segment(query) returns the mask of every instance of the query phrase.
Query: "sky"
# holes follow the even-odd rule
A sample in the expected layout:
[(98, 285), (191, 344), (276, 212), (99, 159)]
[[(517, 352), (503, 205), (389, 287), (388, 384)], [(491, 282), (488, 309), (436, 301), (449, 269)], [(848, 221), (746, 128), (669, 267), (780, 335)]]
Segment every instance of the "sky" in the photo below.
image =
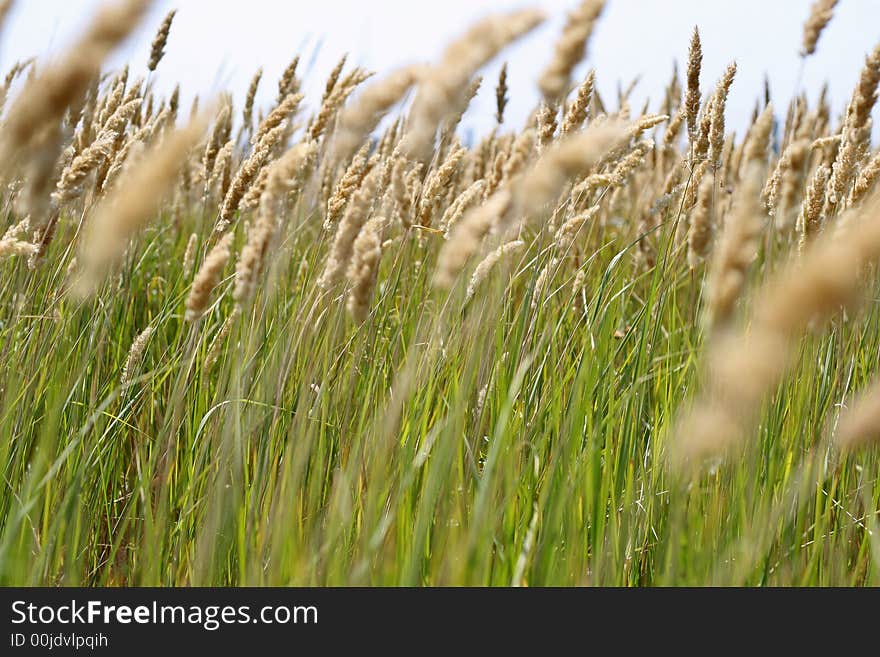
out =
[[(519, 128), (537, 101), (536, 79), (550, 58), (567, 13), (578, 0), (540, 0), (520, 3), (501, 0), (444, 0), (440, 3), (405, 0), (157, 0), (144, 25), (109, 62), (114, 67), (131, 61), (134, 73), (145, 70), (153, 34), (168, 9), (178, 9), (165, 56), (153, 80), (158, 90), (169, 91), (180, 81), (185, 102), (193, 96), (212, 97), (222, 90), (231, 90), (239, 108), (253, 72), (261, 66), (265, 72), (258, 100), (267, 106), (275, 96), (277, 78), (296, 52), (303, 56), (307, 100), (319, 98), (325, 77), (342, 54), (349, 53), (349, 62), (382, 74), (408, 63), (429, 62), (438, 59), (447, 43), (478, 19), (492, 13), (528, 7), (541, 8), (548, 16), (544, 24), (483, 69), (484, 85), (462, 122), (465, 129), (485, 130), (493, 124), (495, 81), (502, 62), (508, 60), (510, 96), (506, 123)], [(591, 41), (587, 60), (574, 71), (577, 81), (595, 67), (599, 91), (607, 99), (615, 98), (618, 84), (625, 86), (640, 75), (631, 101), (636, 111), (648, 97), (657, 110), (676, 59), (683, 71), (692, 28), (699, 26), (704, 50), (702, 89), (710, 91), (728, 63), (735, 60), (739, 69), (728, 103), (728, 127), (743, 130), (767, 74), (777, 107), (783, 107), (796, 90), (804, 90), (814, 101), (823, 82), (828, 80), (835, 111), (840, 111), (851, 94), (865, 57), (880, 40), (880, 0), (841, 0), (816, 52), (802, 64), (799, 55), (803, 25), (813, 0), (609, 0)], [(5, 71), (16, 59), (62, 52), (103, 0), (17, 0), (0, 36), (0, 66)]]

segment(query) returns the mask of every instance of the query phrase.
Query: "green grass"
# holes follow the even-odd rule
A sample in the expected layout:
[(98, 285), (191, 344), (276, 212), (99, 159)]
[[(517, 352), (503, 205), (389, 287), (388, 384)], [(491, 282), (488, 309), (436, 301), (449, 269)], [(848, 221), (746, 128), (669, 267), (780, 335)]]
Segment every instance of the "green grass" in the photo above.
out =
[[(183, 321), (183, 255), (189, 234), (211, 220), (195, 217), (178, 228), (164, 215), (132, 245), (123, 268), (88, 302), (65, 294), (70, 230), (60, 232), (43, 264), (33, 272), (19, 259), (0, 260), (0, 459), (5, 465), (0, 491), (0, 584), (179, 585), (876, 585), (880, 582), (880, 492), (877, 451), (840, 458), (827, 445), (839, 405), (874, 375), (880, 346), (878, 305), (872, 295), (862, 316), (840, 317), (803, 341), (798, 366), (763, 411), (760, 425), (742, 454), (683, 479), (670, 475), (665, 460), (672, 416), (698, 388), (701, 349), (700, 304), (702, 269), (690, 273), (681, 253), (669, 248), (671, 230), (657, 232), (658, 266), (644, 271), (636, 265), (636, 246), (607, 229), (582, 236), (586, 284), (579, 304), (571, 295), (574, 271), (568, 260), (533, 310), (531, 300), (537, 273), (551, 255), (542, 236), (494, 273), (467, 306), (461, 285), (450, 296), (430, 286), (439, 237), (398, 242), (386, 251), (369, 320), (358, 326), (345, 314), (342, 288), (323, 293), (315, 285), (329, 244), (319, 218), (299, 207), (255, 302), (239, 317), (213, 370), (203, 364), (209, 344), (232, 309), (230, 275), (207, 316), (193, 327)], [(120, 374), (132, 341), (148, 324), (156, 327), (132, 383), (120, 386)], [(779, 263), (762, 255), (752, 269), (757, 284)]]

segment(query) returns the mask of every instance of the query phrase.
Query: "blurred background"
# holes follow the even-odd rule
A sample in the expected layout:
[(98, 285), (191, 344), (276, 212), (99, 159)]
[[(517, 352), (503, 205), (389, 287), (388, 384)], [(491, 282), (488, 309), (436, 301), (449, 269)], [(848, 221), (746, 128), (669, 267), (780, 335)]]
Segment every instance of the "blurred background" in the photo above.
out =
[[(539, 6), (549, 15), (545, 24), (484, 69), (484, 84), (463, 122), (464, 130), (483, 130), (493, 124), (495, 82), (502, 61), (508, 60), (511, 95), (506, 122), (520, 125), (538, 99), (535, 81), (549, 59), (567, 12), (578, 0), (539, 0), (531, 2), (506, 2), (502, 0), (447, 0), (432, 3), (407, 0), (247, 0), (157, 0), (149, 20), (112, 61), (118, 65), (127, 61), (144, 71), (153, 34), (167, 10), (178, 8), (166, 53), (155, 78), (156, 87), (166, 92), (180, 81), (184, 108), (196, 93), (203, 98), (225, 89), (233, 91), (238, 108), (255, 69), (265, 69), (258, 100), (267, 105), (275, 95), (277, 79), (294, 54), (301, 53), (307, 101), (317, 102), (326, 76), (342, 54), (349, 53), (349, 62), (383, 74), (402, 64), (435, 60), (449, 41), (487, 13)], [(710, 91), (726, 65), (735, 59), (740, 67), (728, 103), (728, 126), (740, 131), (748, 120), (766, 74), (777, 106), (783, 105), (800, 88), (813, 100), (827, 79), (835, 111), (840, 111), (851, 93), (866, 54), (880, 41), (880, 0), (841, 0), (816, 52), (801, 70), (799, 52), (803, 24), (813, 0), (610, 0), (591, 42), (588, 58), (576, 71), (576, 82), (593, 67), (602, 97), (613, 100), (618, 88), (641, 76), (631, 98), (635, 112), (648, 97), (656, 110), (676, 59), (683, 70), (691, 28), (700, 27), (704, 52), (702, 88)], [(59, 52), (85, 24), (103, 0), (17, 0), (0, 39), (0, 65), (5, 71), (16, 59)]]

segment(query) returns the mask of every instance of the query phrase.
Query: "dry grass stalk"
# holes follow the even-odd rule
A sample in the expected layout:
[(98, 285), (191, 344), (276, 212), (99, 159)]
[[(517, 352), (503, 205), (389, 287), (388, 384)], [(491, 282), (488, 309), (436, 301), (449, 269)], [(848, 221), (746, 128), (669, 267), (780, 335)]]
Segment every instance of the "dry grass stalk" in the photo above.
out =
[(253, 129), (253, 114), (255, 99), (263, 74), (263, 68), (258, 68), (251, 80), (245, 99), (242, 114), (242, 130), (251, 133)]
[(369, 313), (370, 304), (377, 277), (382, 255), (383, 233), (388, 220), (384, 217), (378, 216), (372, 218), (365, 223), (353, 243), (351, 260), (347, 272), (347, 277), (351, 285), (346, 306), (349, 312), (356, 321), (363, 322)]
[(223, 233), (231, 223), (233, 216), (238, 210), (243, 197), (259, 174), (269, 157), (272, 151), (285, 131), (285, 125), (282, 123), (264, 135), (245, 162), (241, 165), (231, 183), (221, 206), (215, 230), (217, 234)]
[(569, 137), (556, 143), (544, 153), (529, 172), (525, 173), (517, 195), (521, 200), (526, 215), (536, 215), (547, 204), (556, 199), (567, 181), (573, 177), (590, 169), (611, 151), (622, 146), (633, 133), (622, 122), (609, 120), (599, 125), (592, 126), (583, 132)]
[[(470, 104), (473, 99), (477, 94), (482, 84), (483, 76), (475, 76), (470, 82), (461, 97), (460, 102), (453, 112), (441, 123), (440, 138), (438, 146), (436, 150), (436, 156), (439, 160), (445, 158), (448, 153), (448, 149), (455, 138), (455, 132)], [(493, 131), (493, 135), (497, 130), (497, 126)]]
[(192, 273), (194, 267), (196, 250), (198, 245), (198, 237), (197, 233), (192, 233), (187, 243), (183, 261), (183, 278), (187, 280)]
[(325, 84), (325, 88), (321, 100), (322, 105), (327, 101), (335, 89), (340, 77), (342, 71), (348, 58), (348, 53), (344, 54), (331, 71)]
[(337, 85), (326, 99), (322, 103), (320, 110), (308, 129), (309, 139), (316, 141), (330, 128), (332, 121), (341, 107), (357, 86), (373, 75), (357, 69)]
[(278, 92), (276, 100), (276, 105), (280, 105), (286, 97), (295, 94), (299, 91), (299, 81), (296, 77), (296, 73), (300, 59), (299, 55), (296, 55), (285, 69), (278, 83)]
[(431, 227), (433, 215), (440, 206), (446, 187), (450, 182), (465, 154), (465, 148), (458, 148), (449, 155), (440, 167), (433, 172), (427, 180), (421, 196), (416, 220), (418, 224), (424, 227)]
[(672, 429), (671, 457), (676, 465), (696, 465), (711, 457), (716, 457), (742, 443), (747, 433), (753, 428), (762, 404), (779, 383), (791, 364), (800, 333), (839, 312), (841, 308), (856, 306), (862, 297), (860, 293), (865, 267), (880, 262), (880, 224), (875, 219), (880, 207), (880, 198), (875, 193), (861, 208), (847, 231), (819, 239), (798, 259), (794, 259), (759, 291), (746, 330), (723, 336), (713, 344), (708, 356), (706, 389), (680, 416)]
[(875, 444), (880, 444), (880, 381), (875, 380), (848, 405), (841, 413), (839, 423), (834, 436), (834, 442), (843, 452), (852, 452), (863, 449)]
[(871, 124), (871, 112), (877, 100), (877, 91), (880, 80), (880, 46), (879, 44), (867, 58), (847, 111), (842, 131), (842, 137), (837, 156), (834, 162), (826, 196), (826, 215), (831, 216), (841, 205), (848, 194), (855, 175), (858, 162), (870, 142)]
[(472, 256), (479, 250), (484, 239), (494, 225), (501, 222), (510, 212), (513, 202), (513, 197), (506, 187), (502, 187), (481, 205), (471, 210), (449, 230), (447, 241), (441, 249), (434, 281), (436, 286), (446, 289), (451, 287)]
[(729, 65), (717, 85), (713, 95), (709, 135), (709, 159), (716, 168), (721, 165), (725, 131), (725, 111), (728, 94), (737, 70), (737, 66), (735, 62)]
[(541, 148), (548, 146), (553, 140), (557, 127), (557, 119), (558, 107), (554, 105), (543, 103), (540, 108), (537, 115), (537, 128), (538, 142)]
[(732, 212), (725, 222), (706, 282), (708, 299), (705, 319), (707, 325), (712, 331), (727, 327), (731, 323), (736, 302), (741, 296), (746, 284), (748, 267), (756, 256), (760, 233), (766, 223), (766, 215), (760, 199), (766, 168), (765, 159), (773, 117), (771, 104), (765, 110), (754, 126), (746, 150), (746, 169), (735, 196)]
[(444, 232), (445, 237), (448, 237), (450, 233), (466, 211), (483, 197), (483, 191), (486, 186), (486, 180), (480, 179), (471, 184), (448, 206), (439, 223), (438, 228)]
[(807, 20), (804, 25), (801, 56), (804, 57), (814, 54), (817, 44), (822, 32), (833, 17), (833, 10), (837, 4), (838, 0), (815, 0), (811, 8), (811, 12)]
[(825, 202), (825, 193), (830, 174), (828, 167), (821, 163), (813, 174), (805, 195), (797, 221), (796, 226), (799, 237), (799, 249), (802, 251), (806, 244), (820, 233), (823, 223), (822, 213)]
[(605, 5), (605, 0), (582, 0), (579, 6), (569, 14), (560, 39), (556, 44), (553, 58), (539, 80), (539, 87), (543, 95), (545, 103), (549, 105), (557, 104), (567, 92), (571, 74), (577, 64), (586, 56), (587, 44), (595, 25)]
[(120, 379), (120, 384), (124, 386), (131, 382), (142, 360), (148, 342), (154, 331), (154, 326), (149, 325), (137, 336), (130, 347), (126, 360), (123, 367)]
[(536, 136), (534, 130), (526, 129), (517, 136), (511, 146), (511, 150), (509, 155), (504, 163), (502, 174), (502, 182), (508, 182), (523, 170), (529, 163), (534, 153)]
[(177, 172), (185, 161), (191, 148), (202, 133), (204, 121), (198, 120), (185, 128), (168, 134), (162, 142), (145, 155), (142, 161), (132, 168), (122, 183), (103, 199), (88, 222), (85, 239), (79, 257), (81, 273), (77, 288), (81, 295), (91, 295), (111, 268), (120, 261), (132, 237), (147, 223), (154, 218), (165, 194), (177, 180)]
[(575, 98), (568, 107), (564, 117), (561, 129), (561, 135), (566, 135), (579, 129), (584, 123), (586, 119), (595, 84), (595, 71), (591, 70), (583, 82), (579, 87)]
[(504, 15), (491, 16), (477, 23), (461, 37), (448, 46), (439, 64), (427, 71), (420, 82), (412, 107), (403, 146), (408, 157), (420, 160), (428, 160), (433, 144), (436, 130), (445, 118), (461, 110), (469, 82), (476, 71), (490, 60), (504, 47), (541, 23), (545, 17), (540, 11), (524, 10)]
[(687, 84), (684, 105), (689, 141), (693, 148), (695, 145), (699, 134), (698, 119), (701, 99), (700, 84), (700, 76), (703, 54), (698, 30), (695, 26), (691, 39), (687, 69)]
[(63, 171), (57, 183), (53, 198), (56, 203), (61, 204), (68, 202), (80, 196), (83, 190), (83, 184), (86, 178), (99, 166), (103, 163), (110, 154), (118, 133), (112, 132), (103, 132), (97, 140), (76, 157)]
[(508, 65), (505, 61), (500, 70), (498, 82), (496, 88), (496, 111), (495, 118), (498, 125), (501, 125), (504, 121), (504, 112), (509, 99), (508, 94), (507, 75)]
[(189, 322), (194, 322), (201, 318), (207, 308), (211, 293), (220, 281), (224, 269), (230, 257), (230, 249), (233, 236), (230, 232), (222, 238), (211, 250), (206, 257), (191, 286), (190, 291), (185, 303), (186, 307), (185, 320)]
[(416, 81), (420, 68), (416, 67), (408, 67), (397, 71), (386, 78), (368, 86), (360, 94), (355, 101), (339, 113), (338, 126), (334, 133), (334, 161), (346, 161), (364, 142), (367, 137), (376, 127), (383, 116), (398, 102)]
[(215, 336), (208, 348), (204, 363), (204, 369), (207, 371), (211, 370), (218, 361), (222, 354), (225, 341), (241, 312), (240, 306), (236, 305), (232, 310)]
[(338, 182), (328, 202), (323, 225), (324, 230), (330, 230), (334, 227), (344, 211), (352, 195), (361, 183), (366, 172), (368, 149), (369, 143), (362, 146)]
[(213, 129), (207, 141), (204, 153), (202, 158), (203, 176), (206, 182), (212, 175), (218, 154), (223, 144), (229, 140), (231, 129), (231, 106), (227, 101), (221, 108), (215, 121)]
[(877, 151), (871, 158), (867, 164), (863, 166), (854, 186), (850, 201), (851, 205), (858, 204), (871, 190), (880, 176), (880, 151)]
[(68, 51), (53, 64), (31, 79), (8, 111), (0, 139), (0, 162), (7, 166), (47, 128), (59, 123), (68, 107), (83, 96), (91, 83), (97, 76), (102, 63), (109, 53), (129, 35), (140, 21), (149, 5), (149, 0), (122, 0), (115, 4), (104, 7), (96, 16), (86, 31)]
[(493, 227), (498, 235), (503, 235), (514, 220), (523, 221), (531, 215), (538, 215), (545, 205), (556, 199), (569, 179), (590, 169), (608, 152), (621, 145), (631, 134), (624, 124), (610, 120), (556, 143), (547, 150), (531, 169), (501, 188), (481, 206), (467, 213), (451, 232), (439, 253), (435, 282), (438, 287), (449, 288), (472, 256), (478, 251), (483, 240)]
[(715, 185), (714, 174), (708, 173), (700, 183), (693, 214), (689, 222), (688, 237), (688, 253), (687, 258), (689, 267), (693, 269), (701, 263), (710, 252), (714, 227), (712, 213), (712, 207)]
[(492, 270), (503, 257), (517, 252), (523, 249), (526, 244), (521, 240), (515, 240), (504, 244), (492, 251), (478, 264), (473, 273), (467, 287), (465, 297), (466, 301), (472, 299), (475, 294), (477, 289), (489, 275)]
[(781, 228), (787, 228), (791, 226), (797, 213), (800, 201), (806, 173), (805, 169), (808, 164), (810, 140), (803, 138), (799, 138), (792, 142), (789, 149), (789, 166), (782, 176), (780, 184), (773, 197), (768, 199), (773, 206), (771, 212), (776, 216), (776, 225)]
[(33, 256), (38, 250), (38, 245), (19, 239), (12, 231), (8, 231), (0, 240), (0, 257), (14, 256)]
[(156, 34), (152, 43), (151, 52), (148, 64), (148, 71), (154, 72), (165, 53), (165, 48), (169, 35), (172, 22), (176, 14), (176, 10), (171, 10), (165, 17)]
[(294, 115), (303, 97), (299, 92), (288, 96), (272, 110), (260, 124), (257, 129), (251, 140), (252, 144), (257, 145), (272, 131), (281, 125), (281, 123)]
[(343, 276), (350, 264), (355, 240), (361, 229), (368, 219), (374, 199), (380, 172), (374, 169), (365, 178), (360, 189), (355, 193), (344, 215), (337, 228), (332, 246), (323, 272), (318, 282), (319, 287), (326, 289), (338, 282)]
[(248, 232), (248, 238), (236, 265), (235, 282), (233, 297), (238, 305), (243, 305), (253, 298), (259, 278), (266, 269), (269, 250), (277, 230), (278, 219), (281, 214), (289, 192), (297, 187), (315, 155), (316, 145), (310, 141), (296, 145), (290, 149), (270, 166), (265, 189), (260, 200), (259, 210), (255, 224)]

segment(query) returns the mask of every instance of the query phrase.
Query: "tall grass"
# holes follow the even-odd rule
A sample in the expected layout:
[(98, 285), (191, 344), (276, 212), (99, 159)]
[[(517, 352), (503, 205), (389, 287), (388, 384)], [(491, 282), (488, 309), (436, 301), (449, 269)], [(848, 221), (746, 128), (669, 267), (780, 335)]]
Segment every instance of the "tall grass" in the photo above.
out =
[[(113, 208), (125, 204), (125, 185), (186, 130), (158, 118), (172, 99), (156, 99), (120, 132), (136, 146), (106, 193), (92, 172), (82, 194), (48, 209), (52, 234), (35, 217), (11, 239), (41, 247), (30, 268), (26, 254), (0, 258), (0, 462), (6, 464), (0, 492), (0, 583), (71, 585), (877, 585), (880, 581), (880, 485), (877, 450), (841, 452), (833, 441), (840, 409), (876, 376), (880, 339), (875, 269), (864, 271), (861, 301), (799, 338), (789, 375), (756, 410), (756, 426), (741, 449), (675, 468), (676, 420), (712, 378), (703, 356), (719, 339), (705, 320), (704, 278), (716, 259), (687, 261), (689, 218), (713, 224), (716, 247), (737, 210), (736, 191), (755, 187), (739, 176), (753, 157), (772, 175), (779, 148), (743, 155), (744, 141), (731, 139), (703, 179), (716, 189), (696, 196), (693, 145), (661, 137), (681, 107), (681, 85), (671, 83), (663, 118), (634, 112), (623, 95), (614, 108), (591, 87), (580, 94), (588, 116), (544, 147), (503, 125), (483, 142), (460, 144), (454, 134), (461, 106), (433, 107), (434, 95), (415, 102), (417, 133), (395, 122), (358, 155), (350, 137), (377, 125), (356, 110), (364, 71), (337, 71), (311, 121), (295, 115), (295, 65), (275, 105), (260, 112), (278, 123), (233, 127), (223, 98), (166, 195), (125, 244), (123, 257), (89, 294), (76, 294), (94, 215), (113, 226)], [(762, 229), (746, 262), (731, 324), (747, 333), (753, 297), (801, 252), (796, 225), (781, 228), (749, 198), (748, 211)], [(449, 288), (437, 285), (438, 258), (457, 241), (439, 221), (461, 193), (493, 175), (495, 195), (478, 199), (457, 224), (473, 227), (498, 195), (508, 199), (501, 216), (492, 216)], [(444, 75), (444, 64), (428, 73), (407, 70), (367, 95), (372, 114), (388, 111), (412, 81), (463, 98), (472, 73)], [(375, 283), (321, 280), (338, 243), (376, 217), (362, 243)], [(21, 201), (39, 143), (21, 146), (1, 202), (8, 227), (24, 219)], [(875, 195), (869, 194), (824, 217), (817, 243), (877, 216)], [(822, 139), (836, 131), (819, 105), (778, 127), (774, 139)], [(105, 102), (121, 78), (114, 74), (82, 96), (79, 110), (61, 121), (62, 144), (76, 143), (91, 106)], [(633, 132), (593, 153), (565, 151), (619, 125)], [(817, 168), (835, 161), (821, 148), (812, 150), (795, 186), (803, 198)], [(232, 140), (231, 171), (213, 176), (204, 154)], [(521, 13), (508, 28), (480, 24), (503, 43), (535, 21), (535, 14)], [(574, 88), (570, 44), (565, 65), (554, 64), (554, 87)], [(429, 142), (434, 155), (423, 159), (425, 121), (439, 116)], [(241, 195), (260, 184), (257, 206), (240, 209)], [(470, 291), (473, 270), (490, 253), (495, 259)], [(194, 278), (198, 279), (198, 312), (186, 312)], [(234, 293), (245, 266), (253, 293)], [(467, 149), (450, 172), (439, 173), (459, 146)], [(344, 209), (324, 227), (330, 197)], [(687, 124), (697, 142), (704, 106)], [(235, 204), (228, 193), (250, 165)], [(197, 273), (217, 243), (207, 279)], [(163, 39), (173, 36), (172, 14), (160, 28)], [(872, 157), (871, 145), (851, 149), (864, 161)], [(97, 126), (83, 138), (83, 149), (101, 134)], [(589, 1), (590, 28), (602, 4)], [(476, 68), (493, 52), (472, 54)], [(654, 130), (660, 146), (641, 141)]]

